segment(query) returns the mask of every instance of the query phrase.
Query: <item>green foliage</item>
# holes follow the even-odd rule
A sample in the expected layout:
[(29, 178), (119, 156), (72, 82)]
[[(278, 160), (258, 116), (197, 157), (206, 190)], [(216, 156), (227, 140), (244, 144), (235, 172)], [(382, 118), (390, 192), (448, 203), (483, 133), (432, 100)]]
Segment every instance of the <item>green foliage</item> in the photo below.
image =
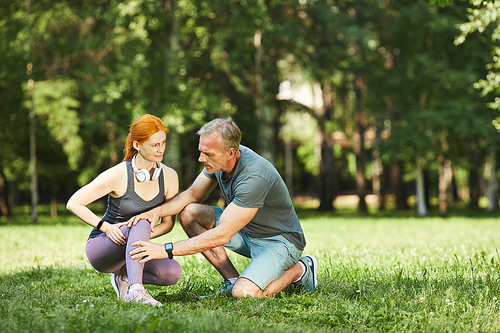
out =
[[(401, 3), (395, 3), (391, 15), (391, 25), (386, 27), (390, 34), (383, 46), (385, 50), (392, 50), (391, 60), (386, 62), (387, 71), (375, 77), (376, 86), (370, 102), (379, 111), (375, 116), (382, 128), (390, 131), (390, 138), (381, 142), (381, 151), (385, 160), (395, 159), (412, 162), (417, 159), (431, 163), (440, 155), (445, 155), (451, 158), (456, 165), (469, 165), (469, 157), (475, 149), (481, 151), (480, 155), (484, 154), (489, 140), (496, 140), (496, 134), (490, 122), (495, 116), (486, 108), (486, 100), (478, 95), (471, 86), (486, 72), (482, 66), (487, 60), (487, 52), (492, 43), (478, 35), (471, 36), (470, 47), (448, 47), (459, 33), (456, 26), (465, 19), (465, 5), (461, 3), (441, 9), (427, 5), (423, 2), (416, 2), (411, 7)], [(425, 29), (420, 29), (422, 22), (428, 22)], [(388, 97), (384, 100), (378, 98), (381, 94)], [(406, 169), (414, 169), (409, 164)]]
[[(498, 23), (498, 15), (500, 11), (500, 4), (495, 1), (476, 1), (470, 0), (473, 6), (467, 9), (468, 13), (468, 21), (460, 24), (460, 33), (455, 40), (456, 45), (464, 44), (467, 45), (471, 37), (479, 33), (486, 39), (491, 41), (493, 45), (489, 51), (491, 57), (486, 66), (488, 72), (474, 84), (474, 87), (480, 91), (483, 96), (493, 96), (487, 106), (495, 110), (500, 110), (500, 100), (496, 96), (500, 90), (498, 75), (498, 69), (500, 68), (499, 49), (496, 44), (500, 38), (500, 29)], [(500, 117), (496, 117), (493, 123), (498, 131), (500, 131)]]
[[(453, 0), (429, 0), (430, 5), (431, 4), (435, 4), (437, 1), (438, 3), (441, 7), (444, 7), (449, 4), (453, 3)], [(471, 1), (472, 3), (472, 0)]]
[[(320, 170), (340, 170), (341, 181), (350, 180), (352, 173), (353, 112), (358, 104), (366, 128), (390, 134), (387, 140), (366, 141), (367, 154), (377, 151), (384, 162), (402, 160), (410, 172), (416, 159), (433, 163), (437, 156), (447, 154), (455, 164), (467, 168), (473, 163), (482, 164), (486, 152), (497, 140), (491, 121), (497, 116), (488, 110), (485, 103), (496, 108), (497, 100), (479, 96), (472, 83), (484, 94), (495, 91), (497, 65), (493, 40), (498, 34), (495, 24), (498, 9), (494, 3), (473, 1), (478, 7), (466, 12), (467, 3), (438, 0), (441, 7), (429, 5), (428, 1), (256, 1), (214, 1), (198, 0), (164, 1), (141, 0), (133, 1), (30, 1), (29, 23), (24, 1), (4, 0), (0, 17), (0, 139), (4, 144), (0, 152), (1, 173), (7, 182), (5, 191), (15, 198), (18, 190), (22, 201), (29, 186), (28, 113), (25, 90), (27, 80), (34, 79), (40, 189), (44, 194), (64, 190), (59, 195), (60, 200), (107, 168), (120, 162), (129, 124), (143, 113), (152, 113), (162, 118), (172, 132), (166, 163), (175, 167), (181, 177), (181, 188), (187, 187), (197, 174), (195, 130), (211, 118), (233, 116), (243, 130), (243, 143), (262, 153), (282, 150), (279, 140), (263, 141), (281, 128), (284, 134), (292, 128), (294, 149), (300, 160), (293, 172), (307, 183), (321, 174)], [(311, 87), (331, 87), (329, 96), (314, 95), (332, 100), (332, 109), (318, 112), (317, 108), (276, 101), (283, 80), (295, 85), (307, 84)], [(348, 141), (341, 150), (330, 144), (336, 158), (334, 165), (321, 167), (319, 140), (312, 139), (320, 130), (327, 137), (336, 131), (345, 133)], [(301, 129), (286, 116), (293, 112), (318, 119), (315, 129), (308, 120)], [(317, 194), (315, 186), (301, 188)], [(278, 152), (275, 165), (284, 164)], [(28, 78), (27, 66), (33, 64)]]
[(318, 161), (315, 155), (317, 121), (307, 113), (289, 112), (282, 116), (283, 126), (280, 133), (284, 139), (284, 140), (288, 142), (292, 140), (301, 143), (297, 150), (297, 154), (298, 156), (304, 164), (306, 170), (314, 175), (318, 175), (319, 169)]
[[(72, 169), (76, 169), (81, 156), (82, 140), (78, 133), (80, 121), (76, 109), (81, 105), (72, 95), (75, 91), (76, 83), (73, 81), (66, 81), (58, 80), (56, 81), (45, 81), (37, 82), (34, 88), (33, 105), (36, 115), (41, 117), (46, 124), (51, 134), (56, 141), (61, 144), (64, 151), (68, 157), (68, 163)], [(28, 110), (31, 106), (31, 101), (27, 100), (25, 105)]]
[[(0, 323), (1, 332), (79, 332), (83, 331), (144, 332), (163, 332), (167, 330), (209, 332), (322, 332), (330, 331), (399, 332), (475, 332), (496, 331), (499, 324), (500, 288), (498, 242), (500, 238), (496, 218), (474, 218), (458, 217), (425, 219), (396, 217), (375, 217), (369, 220), (356, 217), (333, 217), (325, 214), (301, 218), (308, 244), (305, 253), (315, 255), (319, 261), (319, 288), (314, 294), (297, 294), (286, 291), (274, 298), (233, 300), (228, 298), (199, 299), (199, 295), (212, 294), (221, 278), (201, 255), (178, 257), (184, 274), (177, 285), (169, 287), (147, 286), (151, 293), (165, 305), (161, 308), (123, 303), (116, 299), (107, 274), (98, 273), (89, 266), (84, 254), (84, 243), (91, 229), (73, 217), (41, 221), (39, 226), (14, 225), (3, 219), (2, 234), (13, 241), (0, 243), (0, 310), (4, 315)], [(162, 236), (157, 242), (186, 238), (178, 224), (170, 235)], [(240, 271), (247, 265), (248, 259), (230, 253), (231, 258)]]

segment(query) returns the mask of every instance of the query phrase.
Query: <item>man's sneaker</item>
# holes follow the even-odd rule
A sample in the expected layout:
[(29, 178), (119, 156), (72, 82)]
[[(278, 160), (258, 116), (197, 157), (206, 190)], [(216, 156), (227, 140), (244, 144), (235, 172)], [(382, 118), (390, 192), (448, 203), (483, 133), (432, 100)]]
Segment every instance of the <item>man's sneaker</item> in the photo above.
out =
[(305, 272), (300, 280), (293, 282), (293, 286), (294, 285), (299, 288), (299, 290), (305, 289), (305, 290), (310, 292), (314, 290), (317, 286), (317, 279), (318, 263), (316, 257), (309, 255), (299, 259), (299, 261), (303, 263), (305, 267)]
[(157, 306), (161, 306), (162, 304), (153, 298), (143, 286), (135, 288), (131, 291), (129, 290), (123, 298), (125, 302), (135, 302), (144, 304), (148, 304)]
[(232, 284), (229, 280), (225, 279), (224, 281), (220, 283), (220, 289), (215, 293), (211, 295), (207, 296), (201, 296), (200, 298), (214, 297), (219, 296), (228, 296), (228, 297), (232, 296), (232, 291), (234, 284)]
[(118, 300), (119, 299), (123, 299), (127, 291), (128, 287), (128, 283), (125, 276), (120, 276), (115, 274), (111, 274), (110, 281), (117, 295)]

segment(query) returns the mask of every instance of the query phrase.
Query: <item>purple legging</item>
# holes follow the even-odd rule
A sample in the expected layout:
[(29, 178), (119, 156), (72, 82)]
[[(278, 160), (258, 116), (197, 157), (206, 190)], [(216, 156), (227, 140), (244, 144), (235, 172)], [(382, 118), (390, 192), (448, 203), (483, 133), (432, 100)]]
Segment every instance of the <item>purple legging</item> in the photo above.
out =
[(125, 225), (120, 228), (124, 235), (127, 241), (126, 245), (118, 245), (113, 242), (103, 233), (96, 237), (88, 240), (86, 246), (86, 254), (90, 263), (97, 271), (105, 273), (111, 273), (127, 276), (129, 285), (136, 283), (159, 285), (163, 286), (175, 284), (180, 279), (181, 273), (180, 264), (173, 259), (156, 259), (140, 264), (138, 259), (131, 259), (130, 252), (137, 247), (132, 247), (132, 243), (139, 240), (149, 240), (151, 229), (149, 222), (146, 220), (140, 220), (137, 224), (129, 228)]

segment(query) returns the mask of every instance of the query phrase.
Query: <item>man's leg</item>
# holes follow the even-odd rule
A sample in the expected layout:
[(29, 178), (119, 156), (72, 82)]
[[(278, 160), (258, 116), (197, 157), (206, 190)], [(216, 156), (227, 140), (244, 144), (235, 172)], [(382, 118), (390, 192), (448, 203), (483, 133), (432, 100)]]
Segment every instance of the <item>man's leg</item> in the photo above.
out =
[[(261, 298), (265, 296), (272, 296), (281, 291), (293, 282), (299, 279), (305, 270), (298, 263), (302, 251), (299, 250), (284, 237), (280, 235), (263, 238), (252, 238), (242, 232), (241, 236), (251, 252), (251, 262), (242, 273), (233, 288), (232, 293), (233, 297), (237, 298), (249, 295), (255, 298)], [(232, 249), (234, 245), (232, 240), (226, 247)]]
[(284, 272), (282, 276), (277, 279), (273, 281), (267, 286), (266, 290), (262, 290), (253, 282), (248, 279), (244, 278), (239, 278), (235, 284), (233, 288), (232, 293), (233, 297), (237, 298), (241, 297), (245, 297), (249, 295), (255, 298), (262, 298), (265, 296), (270, 297), (280, 292), (288, 286), (293, 282), (299, 279), (303, 272), (303, 269), (301, 265), (297, 263)]
[[(179, 218), (181, 225), (189, 238), (202, 234), (202, 233), (215, 227), (216, 221), (215, 215), (213, 207), (200, 204), (188, 204), (179, 215)], [(206, 259), (214, 266), (224, 279), (237, 278), (239, 275), (237, 271), (229, 259), (223, 246), (219, 246), (202, 252)]]

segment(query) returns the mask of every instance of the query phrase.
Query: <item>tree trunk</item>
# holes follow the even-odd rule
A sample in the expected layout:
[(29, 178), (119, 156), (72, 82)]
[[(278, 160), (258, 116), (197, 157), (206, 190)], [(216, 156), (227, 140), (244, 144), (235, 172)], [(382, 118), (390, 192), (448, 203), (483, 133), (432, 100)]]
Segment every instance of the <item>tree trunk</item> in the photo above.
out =
[[(169, 90), (169, 85), (174, 80), (169, 71), (175, 64), (173, 63), (180, 47), (179, 46), (178, 36), (179, 24), (175, 13), (177, 9), (177, 0), (166, 0), (162, 5), (161, 12), (165, 15), (170, 15), (171, 20), (171, 24), (168, 35), (163, 46), (165, 54), (163, 68), (163, 84), (165, 92)], [(163, 163), (172, 168), (178, 173), (179, 185), (181, 189), (189, 185), (192, 180), (193, 179), (185, 180), (182, 164), (181, 149), (181, 140), (179, 131), (168, 124), (166, 124), (170, 131), (167, 135), (167, 143), (164, 156)]]
[(320, 151), (319, 180), (319, 187), (320, 205), (318, 209), (324, 211), (333, 211), (334, 209), (333, 202), (335, 198), (334, 183), (334, 166), (333, 141), (330, 134), (324, 125), (324, 120), (331, 120), (332, 108), (333, 107), (331, 85), (329, 83), (321, 85), (321, 91), (323, 104), (322, 109), (318, 111), (320, 139)]
[(0, 215), (3, 216), (10, 216), (11, 214), (10, 207), (8, 199), (8, 185), (4, 175), (0, 166)]
[(173, 129), (167, 135), (167, 140), (168, 144), (166, 146), (163, 162), (166, 165), (172, 168), (177, 172), (180, 184), (180, 188), (185, 188), (185, 184), (183, 176), (182, 167), (180, 145), (180, 136), (178, 132)]
[(402, 169), (400, 161), (393, 161), (391, 167), (391, 173), (390, 173), (393, 190), (396, 196), (396, 202), (398, 210), (408, 210), (409, 208), (407, 201), (407, 192), (406, 187), (403, 181), (403, 176)]
[(451, 168), (452, 174), (451, 187), (452, 201), (455, 202), (459, 201), (460, 199), (460, 198), (458, 194), (458, 188), (457, 184), (455, 168), (453, 164)]
[(427, 209), (425, 195), (425, 183), (423, 169), (419, 162), (417, 160), (416, 165), (416, 186), (417, 204), (418, 212), (420, 217), (424, 217), (427, 216)]
[(275, 138), (273, 109), (265, 103), (264, 93), (265, 89), (264, 86), (265, 84), (262, 78), (262, 64), (264, 53), (264, 49), (261, 42), (262, 35), (261, 31), (257, 30), (254, 36), (255, 58), (255, 72), (254, 76), (255, 82), (255, 95), (254, 97), (256, 108), (255, 112), (258, 125), (258, 143), (259, 153), (265, 158), (272, 163), (275, 164), (275, 155), (274, 148)]
[(290, 139), (285, 138), (285, 182), (287, 186), (290, 195), (293, 199), (293, 153), (292, 144)]
[(488, 187), (488, 193), (489, 203), (487, 211), (491, 212), (497, 209), (499, 201), (498, 196), (498, 182), (496, 164), (496, 150), (493, 148), (487, 161), (489, 175), (487, 189)]
[[(29, 139), (30, 147), (30, 164), (31, 186), (31, 219), (33, 224), (37, 224), (38, 220), (37, 206), (38, 204), (38, 188), (37, 169), (36, 164), (37, 160), (36, 151), (36, 135), (35, 128), (36, 122), (33, 97), (34, 81), (31, 77), (33, 68), (33, 64), (30, 59), (27, 66), (28, 82), (28, 88), (30, 104), (29, 116), (30, 120), (29, 131), (30, 135)], [(28, 30), (27, 51), (28, 57), (31, 57), (31, 33), (30, 10), (30, 0), (25, 0), (25, 7)]]
[(425, 203), (427, 208), (431, 207), (430, 206), (430, 189), (429, 172), (427, 168), (425, 169), (423, 169), (424, 184), (425, 198)]
[[(319, 189), (320, 203), (319, 210), (324, 211), (330, 211), (334, 210), (333, 202), (335, 198), (333, 187), (334, 180), (333, 153), (333, 148), (328, 139), (322, 138), (321, 149), (321, 159), (319, 179)], [(322, 137), (325, 135), (325, 133), (322, 133)]]
[(359, 204), (358, 209), (361, 214), (368, 214), (367, 204), (365, 199), (366, 193), (366, 183), (364, 175), (365, 174), (364, 165), (364, 133), (362, 105), (362, 92), (364, 85), (364, 81), (362, 75), (357, 75), (355, 84), (356, 102), (354, 114), (354, 131), (353, 135), (354, 141), (354, 153), (356, 157), (356, 192), (359, 199)]
[(38, 224), (38, 215), (37, 211), (38, 199), (38, 189), (37, 166), (36, 141), (36, 135), (35, 126), (36, 122), (34, 109), (33, 96), (33, 89), (34, 83), (32, 79), (30, 79), (28, 84), (31, 104), (29, 115), (30, 121), (30, 163), (31, 185), (31, 219), (33, 224)]
[(57, 190), (55, 185), (54, 183), (51, 187), (51, 191), (50, 206), (51, 217), (54, 218), (58, 216), (57, 207)]
[(472, 166), (469, 172), (469, 193), (470, 201), (469, 208), (475, 210), (479, 208), (480, 187), (479, 180), (479, 175), (478, 168), (474, 166)]
[(372, 176), (372, 187), (373, 193), (377, 198), (378, 205), (378, 209), (381, 210), (380, 208), (383, 206), (383, 198), (381, 190), (382, 163), (378, 153), (378, 150), (375, 150), (373, 155), (372, 168), (373, 171)]
[(452, 202), (452, 195), (451, 191), (452, 173), (451, 162), (448, 158), (440, 157), (439, 160), (439, 211), (443, 214), (447, 212), (448, 208)]
[(380, 125), (377, 120), (375, 126), (376, 130), (375, 137), (375, 142), (373, 150), (372, 171), (372, 184), (373, 194), (377, 197), (378, 207), (379, 212), (384, 209), (384, 197), (382, 192), (383, 180), (383, 167), (382, 160), (380, 156), (379, 146), (381, 141), (380, 132)]
[(479, 154), (479, 150), (476, 143), (472, 141), (471, 148), (469, 158), (470, 169), (469, 170), (469, 180), (468, 178), (469, 186), (469, 200), (470, 198), (469, 208), (474, 210), (479, 209), (479, 200), (481, 191), (480, 190), (480, 179), (481, 167), (477, 164), (480, 159)]

